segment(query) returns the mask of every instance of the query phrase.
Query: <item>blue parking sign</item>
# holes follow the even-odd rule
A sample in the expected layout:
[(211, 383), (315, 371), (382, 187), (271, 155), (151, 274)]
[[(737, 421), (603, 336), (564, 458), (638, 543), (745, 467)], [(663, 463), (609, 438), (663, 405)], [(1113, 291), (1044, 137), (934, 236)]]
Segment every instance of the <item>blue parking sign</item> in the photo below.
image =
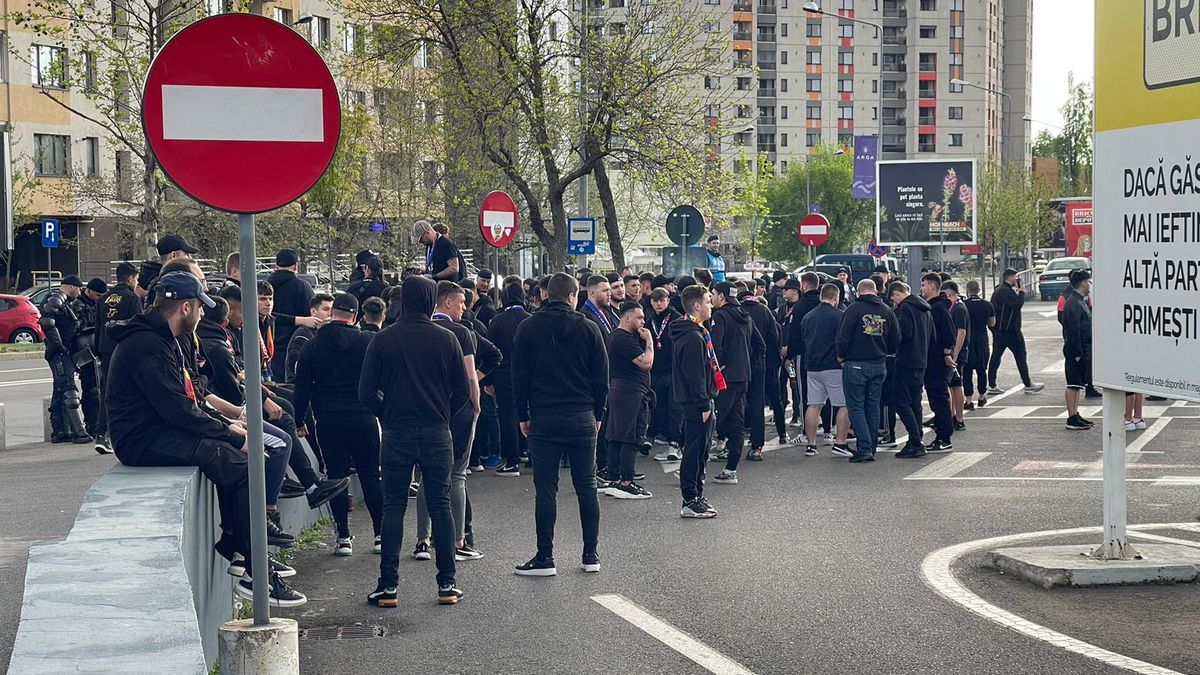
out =
[(41, 226), (42, 244), (43, 248), (58, 248), (60, 239), (60, 224), (58, 219), (47, 218), (42, 220)]

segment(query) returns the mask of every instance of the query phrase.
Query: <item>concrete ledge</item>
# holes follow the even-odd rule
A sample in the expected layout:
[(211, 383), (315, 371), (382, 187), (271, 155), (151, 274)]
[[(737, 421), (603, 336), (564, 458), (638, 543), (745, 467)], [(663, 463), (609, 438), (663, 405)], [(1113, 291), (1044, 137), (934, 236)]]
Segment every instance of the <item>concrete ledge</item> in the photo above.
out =
[(1073, 545), (1021, 547), (1000, 549), (987, 552), (985, 560), (989, 567), (1006, 572), (1046, 589), (1062, 586), (1088, 587), (1093, 586), (1182, 583), (1192, 582), (1200, 576), (1200, 549), (1179, 545), (1138, 543), (1138, 549), (1142, 558), (1133, 560), (1106, 561), (1090, 557), (1094, 547)]

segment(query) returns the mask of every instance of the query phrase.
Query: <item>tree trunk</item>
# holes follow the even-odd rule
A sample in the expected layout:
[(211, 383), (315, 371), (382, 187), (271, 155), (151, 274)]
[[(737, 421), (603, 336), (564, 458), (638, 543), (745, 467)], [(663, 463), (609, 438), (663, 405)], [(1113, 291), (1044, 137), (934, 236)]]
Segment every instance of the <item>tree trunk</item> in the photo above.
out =
[(546, 248), (548, 260), (549, 273), (565, 271), (567, 261), (566, 244), (569, 238), (563, 190), (552, 190), (548, 198), (554, 230), (553, 234), (548, 233), (544, 236), (538, 235)]
[(143, 207), (141, 211), (141, 230), (139, 238), (147, 260), (158, 258), (156, 244), (159, 237), (159, 188), (158, 177), (156, 173), (157, 162), (153, 154), (147, 152), (143, 157), (144, 172), (143, 177)]
[[(610, 182), (607, 175), (604, 160), (602, 159), (595, 164), (594, 171), (597, 189), (604, 213), (604, 226), (615, 270), (619, 270), (626, 266), (624, 248), (620, 236), (617, 212)], [(587, 180), (586, 175), (582, 180)]]

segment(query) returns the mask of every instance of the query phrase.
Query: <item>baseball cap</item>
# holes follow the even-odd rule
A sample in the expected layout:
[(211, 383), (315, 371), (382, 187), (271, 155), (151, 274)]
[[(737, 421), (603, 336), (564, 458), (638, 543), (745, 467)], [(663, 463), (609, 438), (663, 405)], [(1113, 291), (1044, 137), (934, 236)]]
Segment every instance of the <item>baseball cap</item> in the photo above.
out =
[(180, 235), (174, 233), (165, 235), (158, 240), (156, 247), (160, 256), (166, 255), (175, 251), (182, 251), (190, 255), (196, 253), (200, 250), (192, 246)]
[(849, 270), (845, 267), (841, 267), (837, 269), (837, 274), (842, 274), (844, 273), (849, 274)]
[(341, 293), (335, 297), (332, 306), (332, 310), (350, 313), (356, 313), (359, 308), (357, 297), (350, 293)]
[(484, 268), (477, 271), (477, 277), (484, 279), (489, 279), (489, 280), (493, 278), (493, 272), (489, 269)]
[(85, 285), (77, 275), (71, 274), (64, 277), (59, 285), (63, 286), (73, 286), (83, 288)]
[(789, 275), (786, 271), (782, 270), (775, 270), (772, 275), (772, 282), (777, 282), (781, 280), (787, 279)]
[(183, 300), (192, 299), (199, 299), (207, 307), (215, 307), (215, 303), (206, 293), (199, 280), (189, 272), (181, 271), (174, 271), (161, 276), (156, 283), (159, 294), (166, 298)]
[(370, 259), (378, 255), (369, 249), (365, 249), (358, 252), (355, 257), (356, 266), (362, 266), (367, 264)]
[(802, 290), (801, 283), (796, 279), (792, 278), (788, 278), (784, 286), (785, 290), (789, 289), (793, 289), (798, 291)]
[(102, 279), (97, 277), (90, 279), (87, 283), (86, 288), (96, 293), (102, 294), (107, 292), (108, 288), (107, 283)]
[(298, 262), (298, 254), (294, 249), (286, 248), (279, 251), (276, 258), (276, 265), (280, 267), (290, 267), (296, 265)]
[(765, 277), (759, 277), (755, 279), (755, 285), (764, 287), (768, 285), (768, 283)]

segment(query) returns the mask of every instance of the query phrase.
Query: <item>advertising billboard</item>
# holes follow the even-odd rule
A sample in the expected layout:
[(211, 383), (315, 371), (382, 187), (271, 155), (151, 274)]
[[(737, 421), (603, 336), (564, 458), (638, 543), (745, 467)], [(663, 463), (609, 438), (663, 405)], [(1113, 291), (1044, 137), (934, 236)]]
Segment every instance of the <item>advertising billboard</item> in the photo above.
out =
[(930, 160), (877, 161), (876, 241), (883, 246), (915, 245), (920, 246), (934, 246), (942, 244), (972, 244), (976, 242), (975, 173), (975, 160)]
[(1093, 248), (1093, 209), (1091, 201), (1067, 202), (1065, 209), (1065, 229), (1066, 255), (1072, 256), (1092, 258)]

